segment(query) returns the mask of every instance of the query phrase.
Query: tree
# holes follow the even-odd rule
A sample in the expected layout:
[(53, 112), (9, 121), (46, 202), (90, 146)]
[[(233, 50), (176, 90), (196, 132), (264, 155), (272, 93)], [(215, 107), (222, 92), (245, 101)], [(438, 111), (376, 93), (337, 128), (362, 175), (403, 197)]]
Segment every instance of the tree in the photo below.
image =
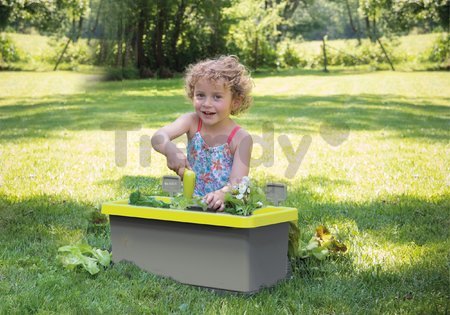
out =
[(282, 14), (285, 4), (271, 3), (269, 6), (267, 2), (258, 0), (241, 0), (234, 3), (233, 6), (226, 10), (226, 14), (234, 21), (230, 28), (230, 32), (227, 39), (227, 43), (237, 52), (239, 51), (243, 61), (254, 69), (264, 65), (267, 66), (274, 66), (276, 57), (275, 46), (277, 37), (280, 33), (278, 29), (283, 22)]

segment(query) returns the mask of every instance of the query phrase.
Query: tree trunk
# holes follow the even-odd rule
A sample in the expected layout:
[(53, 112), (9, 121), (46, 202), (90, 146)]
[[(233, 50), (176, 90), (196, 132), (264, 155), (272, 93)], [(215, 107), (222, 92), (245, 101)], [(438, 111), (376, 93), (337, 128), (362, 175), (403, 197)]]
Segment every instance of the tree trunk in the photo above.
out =
[(356, 34), (358, 42), (358, 45), (361, 45), (361, 40), (360, 36), (359, 31), (356, 27), (354, 23), (353, 19), (349, 2), (349, 0), (345, 0), (345, 2), (349, 19), (350, 25), (354, 33)]
[(144, 37), (146, 21), (146, 16), (145, 9), (141, 8), (139, 13), (139, 17), (138, 21), (136, 39), (136, 47), (137, 59), (136, 57), (137, 68), (141, 71), (143, 71), (147, 64), (145, 58), (145, 54), (143, 42), (144, 41)]
[(67, 42), (66, 43), (66, 44), (59, 57), (57, 62), (54, 67), (53, 71), (56, 71), (69, 45), (72, 40), (72, 37), (69, 37)]
[(123, 59), (123, 52), (122, 54), (123, 46), (123, 20), (122, 15), (120, 12), (118, 19), (117, 39), (117, 51), (115, 65), (116, 67), (120, 67), (122, 65)]
[[(79, 18), (78, 27), (76, 31), (74, 27), (72, 34), (69, 36), (68, 40), (59, 57), (57, 62), (54, 67), (53, 71), (56, 71), (64, 55), (65, 54), (70, 43), (72, 41), (76, 42), (76, 40), (78, 40), (81, 34), (82, 29), (83, 19), (82, 17)], [(73, 21), (73, 25), (75, 25), (75, 18)]]
[(98, 9), (97, 10), (96, 16), (94, 24), (92, 28), (89, 28), (89, 32), (87, 44), (89, 45), (93, 34), (95, 33), (98, 26), (100, 15), (102, 8), (103, 0), (100, 0)]
[(177, 51), (177, 44), (179, 37), (181, 33), (181, 27), (184, 20), (184, 15), (186, 7), (186, 0), (181, 0), (181, 1), (178, 7), (177, 13), (175, 17), (174, 28), (171, 44), (171, 49), (170, 53), (172, 57), (174, 64), (174, 68), (178, 70), (179, 68), (179, 59)]
[(253, 56), (253, 68), (256, 72), (258, 65), (258, 61), (259, 55), (258, 57), (258, 52), (259, 46), (258, 48), (259, 43), (258, 38), (258, 34), (256, 34), (255, 39), (254, 49)]
[(286, 1), (286, 4), (283, 11), (283, 14), (282, 14), (285, 20), (287, 20), (291, 19), (297, 8), (300, 3), (300, 0), (288, 0), (290, 1)]
[(376, 39), (374, 38), (372, 28), (370, 24), (370, 20), (368, 16), (366, 16), (365, 19), (366, 24), (367, 36), (370, 40), (372, 43), (376, 42)]
[(166, 9), (163, 3), (165, 1), (158, 1), (157, 6), (157, 12), (155, 30), (155, 49), (154, 51), (155, 55), (156, 67), (160, 72), (165, 66), (164, 54), (163, 47), (163, 33), (164, 35)]
[(377, 40), (388, 62), (389, 63), (392, 70), (393, 71), (395, 71), (395, 69), (392, 62), (387, 53), (383, 45), (382, 44), (381, 40), (377, 37)]
[(122, 62), (122, 66), (123, 68), (128, 67), (131, 56), (132, 45), (133, 41), (134, 34), (132, 30), (132, 26), (130, 25), (129, 24), (126, 28), (126, 31), (124, 36), (125, 40), (125, 50)]
[(323, 53), (324, 67), (323, 71), (326, 72), (328, 72), (327, 65), (327, 61), (326, 44), (326, 36), (324, 36), (322, 40), (323, 41), (322, 46)]
[(80, 16), (78, 23), (77, 31), (74, 33), (74, 37), (73, 42), (76, 43), (80, 37), (81, 36), (83, 23), (84, 20), (82, 16)]

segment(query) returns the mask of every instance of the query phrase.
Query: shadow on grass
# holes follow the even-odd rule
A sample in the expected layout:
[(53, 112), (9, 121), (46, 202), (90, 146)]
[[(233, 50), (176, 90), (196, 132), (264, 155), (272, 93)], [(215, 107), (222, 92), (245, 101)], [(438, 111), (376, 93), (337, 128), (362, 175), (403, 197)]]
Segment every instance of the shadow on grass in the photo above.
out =
[[(375, 131), (383, 129), (397, 133), (399, 138), (410, 138), (429, 139), (437, 141), (447, 141), (449, 124), (448, 110), (449, 98), (426, 98), (406, 99), (402, 96), (387, 95), (363, 94), (358, 96), (342, 95), (322, 96), (294, 95), (290, 97), (255, 97), (255, 103), (248, 114), (238, 118), (239, 123), (251, 131), (260, 132), (263, 122), (274, 122), (276, 132), (289, 132), (303, 134), (314, 134), (319, 132), (318, 125), (325, 124), (337, 129), (343, 128), (349, 131)], [(40, 100), (21, 99), (0, 107), (1, 142), (31, 138), (47, 138), (56, 137), (52, 132), (64, 130), (101, 130), (106, 122), (131, 122), (138, 128), (158, 128), (171, 122), (180, 115), (192, 110), (192, 105), (181, 95), (154, 95), (150, 96), (140, 95), (139, 91), (153, 90), (157, 93), (164, 94), (164, 89), (171, 90), (179, 88), (175, 81), (158, 81), (155, 87), (153, 82), (132, 81), (124, 83), (123, 89), (132, 94), (125, 95), (119, 91), (117, 83), (108, 83), (89, 93), (66, 96), (57, 96)]]
[[(57, 247), (64, 245), (68, 245), (67, 242), (76, 242), (90, 237), (89, 232), (95, 230), (92, 225), (103, 224), (105, 220), (100, 213), (99, 205), (88, 201), (82, 202), (74, 200), (70, 197), (61, 195), (42, 195), (25, 198), (19, 198), (0, 195), (0, 239), (2, 244), (7, 251), (31, 254), (39, 256), (46, 255), (55, 256)], [(98, 182), (97, 185), (113, 186), (118, 197), (111, 198), (115, 200), (137, 189), (144, 191), (159, 191), (161, 180), (153, 177), (137, 176), (125, 176), (117, 181), (106, 181)], [(101, 244), (107, 241), (93, 238), (92, 242)]]
[[(348, 222), (354, 222), (359, 232), (373, 234), (377, 239), (393, 243), (406, 244), (413, 242), (419, 246), (447, 241), (450, 234), (448, 228), (450, 221), (450, 195), (434, 196), (432, 200), (409, 195), (386, 195), (376, 199), (359, 202), (331, 202), (326, 195), (316, 193), (315, 189), (319, 184), (321, 188), (347, 186), (352, 183), (335, 181), (324, 178), (307, 177), (302, 180), (302, 184), (289, 192), (285, 205), (299, 208), (299, 222), (304, 225), (309, 225), (313, 222), (319, 222), (333, 224), (338, 224)], [(306, 232), (311, 236), (315, 226)]]

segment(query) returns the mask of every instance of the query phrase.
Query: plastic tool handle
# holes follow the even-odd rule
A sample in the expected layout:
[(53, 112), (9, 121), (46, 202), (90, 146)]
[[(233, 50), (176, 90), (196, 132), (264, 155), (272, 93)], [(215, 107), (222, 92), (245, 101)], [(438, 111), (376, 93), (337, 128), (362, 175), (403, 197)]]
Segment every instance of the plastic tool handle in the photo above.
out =
[(187, 169), (185, 169), (183, 177), (183, 193), (185, 198), (192, 199), (193, 194), (194, 192), (196, 177), (195, 173), (191, 170)]

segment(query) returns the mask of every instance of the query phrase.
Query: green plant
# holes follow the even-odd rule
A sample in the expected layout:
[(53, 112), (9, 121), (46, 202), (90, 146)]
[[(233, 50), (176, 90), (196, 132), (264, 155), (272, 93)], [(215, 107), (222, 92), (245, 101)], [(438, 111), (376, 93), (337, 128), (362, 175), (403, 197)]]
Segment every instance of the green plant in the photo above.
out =
[(450, 57), (450, 34), (446, 33), (444, 33), (435, 40), (432, 47), (427, 51), (425, 53), (425, 58), (432, 62), (441, 63), (448, 61)]
[(266, 201), (265, 195), (262, 189), (255, 184), (249, 177), (245, 176), (239, 184), (233, 186), (230, 192), (226, 193), (225, 198), (225, 207), (224, 212), (237, 215), (248, 216), (252, 214), (254, 210), (263, 206)]
[(133, 205), (142, 206), (154, 207), (161, 208), (170, 208), (170, 204), (159, 200), (152, 196), (148, 196), (144, 195), (138, 190), (136, 191), (131, 193), (129, 197), (129, 204)]
[[(84, 40), (79, 40), (76, 42), (70, 42), (67, 48), (62, 57), (61, 62), (72, 66), (76, 66), (82, 64), (94, 64), (94, 57), (95, 53), (94, 48), (89, 47)], [(59, 38), (52, 37), (48, 42), (49, 48), (44, 51), (41, 58), (46, 62), (51, 64), (55, 64), (59, 59), (68, 41), (67, 37)]]
[(21, 57), (21, 53), (20, 52), (10, 37), (4, 34), (0, 34), (0, 62), (8, 63), (11, 62), (16, 62), (20, 61)]
[(310, 240), (308, 244), (301, 244), (303, 245), (300, 249), (299, 253), (299, 257), (302, 258), (314, 257), (322, 261), (332, 253), (340, 252), (345, 253), (347, 250), (347, 246), (338, 239), (336, 235), (331, 233), (325, 226), (321, 225), (316, 228), (316, 233)]
[(94, 248), (87, 244), (83, 243), (80, 243), (75, 245), (69, 245), (58, 248), (58, 257), (61, 262), (65, 268), (69, 270), (73, 270), (77, 267), (80, 266), (90, 273), (92, 275), (97, 274), (100, 270), (98, 264), (106, 268), (110, 265), (111, 261), (111, 254), (107, 250), (103, 250), (96, 248)]
[(207, 208), (206, 204), (203, 202), (201, 197), (194, 196), (193, 198), (186, 198), (182, 193), (172, 198), (170, 204), (157, 199), (156, 197), (143, 194), (138, 190), (131, 193), (129, 199), (129, 204), (133, 205), (142, 206), (161, 208), (165, 208), (186, 210), (193, 206), (202, 208), (205, 211)]
[(284, 41), (278, 45), (279, 54), (278, 63), (280, 67), (285, 68), (293, 68), (304, 67), (307, 65), (307, 61), (303, 58), (302, 58), (298, 52), (291, 43), (290, 41)]

